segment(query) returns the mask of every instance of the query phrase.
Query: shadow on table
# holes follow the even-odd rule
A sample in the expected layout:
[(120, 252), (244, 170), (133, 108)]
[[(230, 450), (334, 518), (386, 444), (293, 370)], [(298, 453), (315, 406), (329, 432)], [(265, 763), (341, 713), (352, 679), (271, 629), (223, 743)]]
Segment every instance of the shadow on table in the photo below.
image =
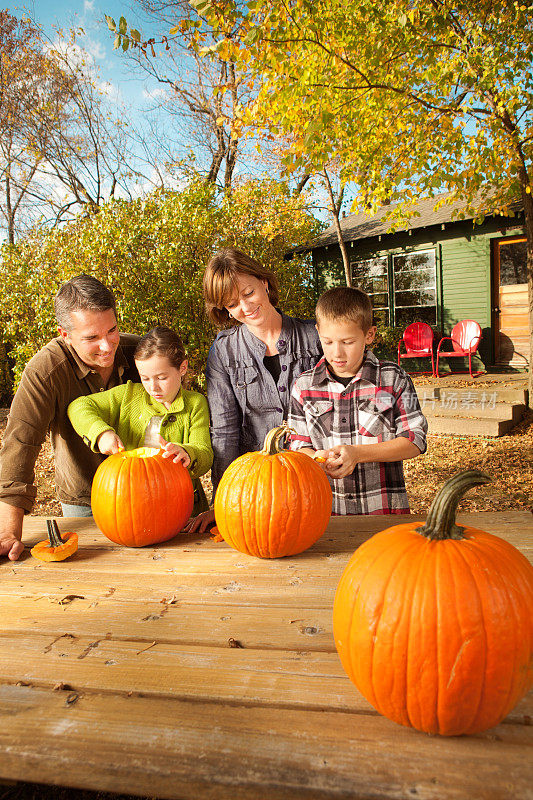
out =
[(0, 781), (0, 800), (158, 800), (154, 797), (146, 798), (134, 797), (130, 795), (120, 795), (107, 792), (94, 791), (58, 786), (50, 786), (42, 784), (17, 782), (13, 783)]

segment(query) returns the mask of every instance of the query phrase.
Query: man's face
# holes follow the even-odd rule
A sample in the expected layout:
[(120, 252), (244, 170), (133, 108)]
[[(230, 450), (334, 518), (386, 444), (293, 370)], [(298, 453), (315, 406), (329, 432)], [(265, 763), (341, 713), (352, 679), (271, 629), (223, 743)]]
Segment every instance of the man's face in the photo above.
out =
[(104, 311), (94, 310), (78, 310), (70, 312), (71, 324), (71, 330), (67, 331), (58, 325), (59, 333), (73, 348), (84, 363), (92, 369), (101, 373), (108, 372), (113, 365), (115, 355), (119, 342), (119, 332), (115, 313), (112, 308)]

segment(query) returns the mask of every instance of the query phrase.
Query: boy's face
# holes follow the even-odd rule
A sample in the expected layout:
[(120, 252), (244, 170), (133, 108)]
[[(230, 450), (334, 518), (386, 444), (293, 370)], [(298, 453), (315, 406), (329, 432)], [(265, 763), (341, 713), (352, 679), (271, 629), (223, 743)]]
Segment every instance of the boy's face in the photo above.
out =
[(317, 321), (317, 329), (326, 359), (336, 375), (343, 377), (355, 376), (360, 368), (364, 357), (365, 347), (373, 342), (376, 334), (376, 326), (371, 326), (366, 334), (356, 322), (343, 318), (333, 319), (323, 318)]

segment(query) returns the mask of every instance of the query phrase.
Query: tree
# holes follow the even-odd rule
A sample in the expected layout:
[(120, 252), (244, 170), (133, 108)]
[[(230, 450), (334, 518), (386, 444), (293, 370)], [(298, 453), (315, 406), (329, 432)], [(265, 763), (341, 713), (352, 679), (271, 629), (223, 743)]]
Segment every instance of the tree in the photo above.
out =
[[(115, 47), (128, 51), (134, 66), (157, 81), (166, 92), (158, 103), (173, 119), (173, 135), (180, 151), (190, 153), (193, 144), (195, 162), (194, 171), (203, 173), (207, 182), (231, 189), (233, 177), (244, 142), (240, 111), (250, 103), (255, 87), (244, 65), (238, 66), (216, 51), (217, 39), (210, 30), (201, 30), (201, 22), (186, 0), (139, 0), (138, 5), (150, 20), (151, 25), (157, 24), (164, 30), (169, 30), (169, 35), (162, 35), (158, 42), (153, 38), (142, 41), (140, 32), (129, 27), (123, 16), (116, 22), (111, 16), (106, 15), (108, 26), (115, 36)], [(218, 36), (218, 43), (224, 44), (224, 37)]]
[(54, 49), (37, 26), (28, 19), (18, 19), (5, 11), (0, 11), (0, 178), (3, 189), (0, 211), (4, 217), (8, 241), (13, 244), (17, 232), (41, 219), (54, 224), (73, 216), (82, 208), (93, 212), (120, 187), (127, 196), (128, 150), (124, 129), (111, 118), (102, 93), (85, 65), (82, 52), (72, 36)]
[[(211, 27), (225, 34), (224, 54), (236, 62), (244, 61), (262, 81), (255, 106), (246, 110), (245, 120), (291, 140), (284, 159), (286, 168), (320, 171), (332, 159), (339, 160), (342, 181), (355, 181), (358, 187), (357, 208), (376, 208), (384, 202), (402, 200), (400, 212), (405, 218), (417, 198), (450, 191), (450, 202), (461, 197), (478, 219), (488, 212), (510, 213), (517, 197), (524, 207), (527, 250), (531, 348), (533, 354), (533, 201), (531, 192), (533, 137), (533, 16), (530, 2), (523, 0), (285, 0), (274, 4), (267, 0), (190, 0)], [(533, 406), (533, 364), (530, 364), (530, 402)]]
[(33, 181), (36, 172), (42, 160), (42, 156), (33, 146), (34, 142), (29, 121), (36, 108), (43, 105), (37, 82), (46, 72), (46, 62), (35, 43), (38, 38), (38, 30), (27, 20), (19, 21), (4, 10), (0, 10), (0, 174), (4, 190), (4, 203), (0, 206), (6, 223), (9, 243), (14, 241), (17, 215)]
[(284, 183), (269, 180), (238, 183), (232, 193), (217, 191), (216, 187), (201, 181), (194, 182), (181, 191), (155, 191), (144, 198), (131, 201), (112, 199), (95, 215), (80, 215), (74, 220), (45, 234), (41, 228), (32, 230), (13, 246), (4, 245), (0, 250), (0, 276), (3, 292), (0, 325), (15, 365), (15, 379), (19, 378), (26, 362), (56, 331), (52, 298), (60, 284), (82, 271), (93, 275), (115, 290), (122, 329), (141, 334), (158, 323), (178, 328), (186, 345), (191, 371), (200, 387), (208, 349), (215, 334), (203, 313), (202, 278), (205, 265), (214, 251), (223, 246), (235, 246), (250, 254), (275, 271), (281, 283), (280, 303), (284, 311), (299, 316), (311, 316), (315, 300), (313, 274), (308, 257), (300, 255), (289, 261), (284, 259), (285, 252), (319, 231), (318, 222), (306, 209), (306, 196), (294, 196)]

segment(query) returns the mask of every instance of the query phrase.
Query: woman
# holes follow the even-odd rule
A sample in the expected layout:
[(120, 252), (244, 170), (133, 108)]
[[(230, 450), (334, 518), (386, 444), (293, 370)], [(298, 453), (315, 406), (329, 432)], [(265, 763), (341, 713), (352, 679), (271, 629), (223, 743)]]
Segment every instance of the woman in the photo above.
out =
[[(206, 370), (207, 394), (211, 418), (211, 437), (214, 454), (212, 471), (213, 497), (223, 472), (231, 462), (241, 454), (261, 449), (268, 431), (281, 424), (287, 416), (292, 385), (299, 375), (316, 364), (322, 354), (314, 321), (290, 318), (278, 309), (278, 283), (275, 275), (252, 258), (233, 248), (224, 248), (211, 258), (204, 273), (203, 292), (209, 318), (219, 328), (226, 326), (230, 320), (236, 321), (234, 326), (219, 333), (209, 351)], [(203, 532), (214, 520), (214, 511), (207, 511), (190, 521), (185, 530)]]

